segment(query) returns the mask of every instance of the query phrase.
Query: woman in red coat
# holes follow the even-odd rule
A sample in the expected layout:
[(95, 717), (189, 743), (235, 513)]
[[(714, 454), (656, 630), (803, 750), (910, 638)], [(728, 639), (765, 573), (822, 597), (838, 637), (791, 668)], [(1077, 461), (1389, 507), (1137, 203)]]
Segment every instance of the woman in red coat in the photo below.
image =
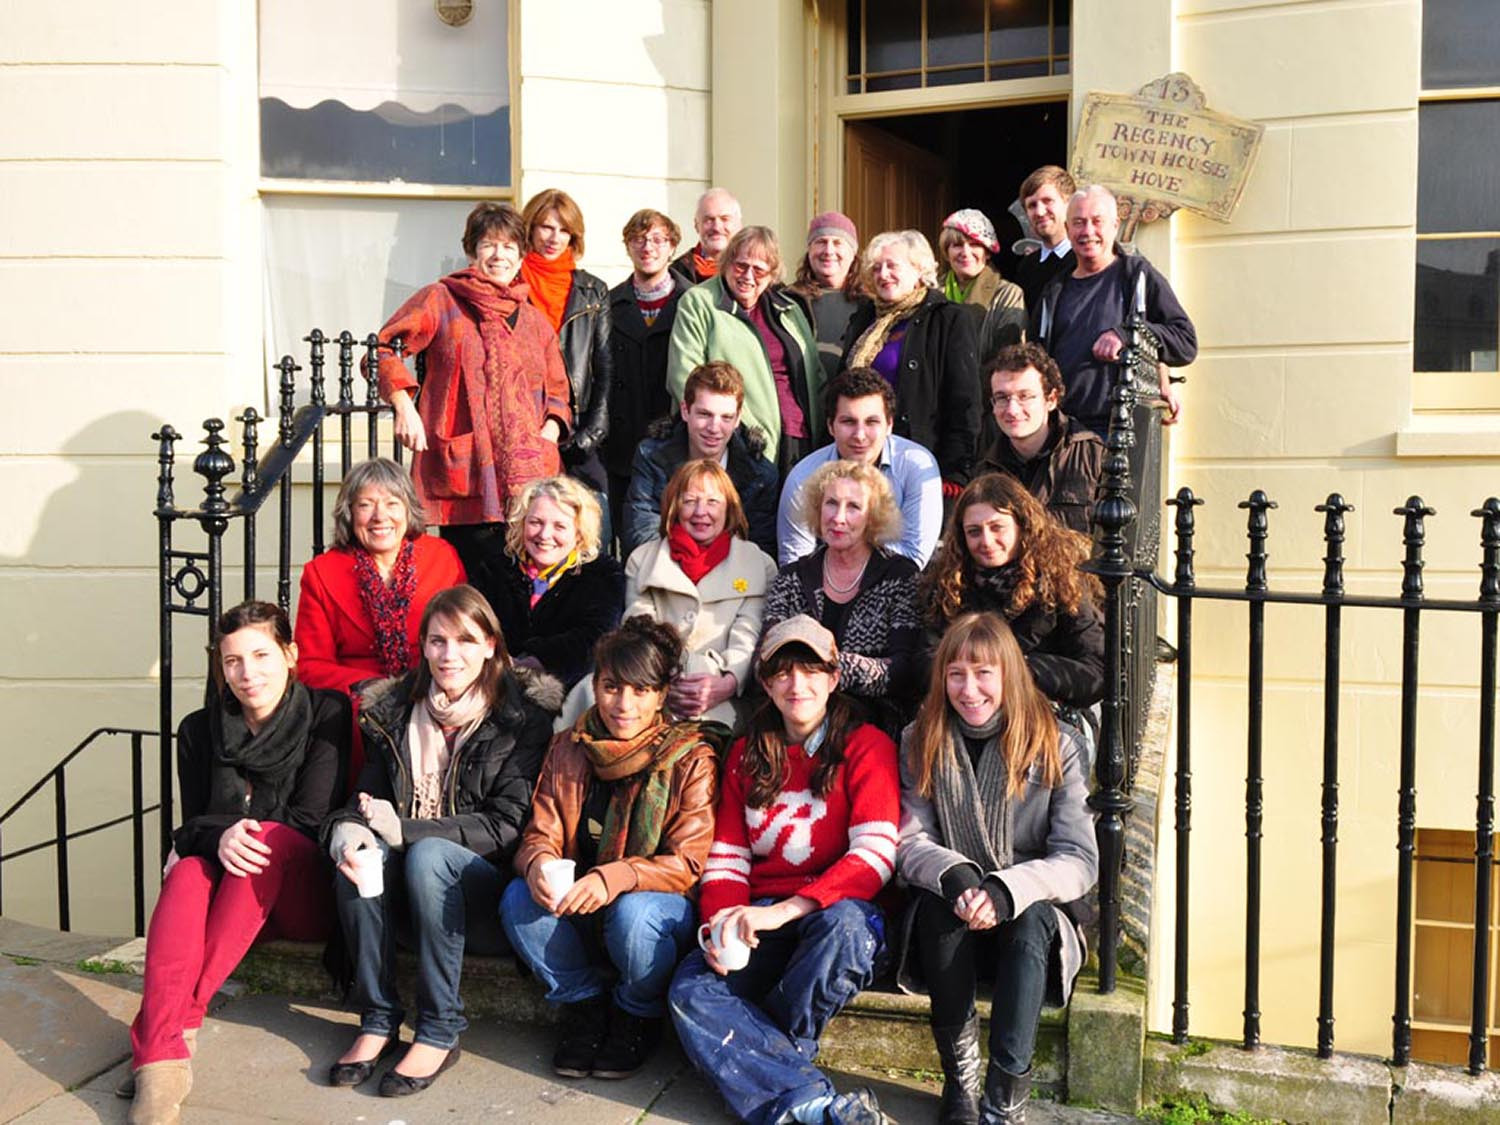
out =
[[(452, 545), (425, 533), (425, 515), (409, 476), (396, 462), (379, 457), (354, 466), (343, 483), (334, 508), (333, 548), (305, 564), (294, 632), (299, 654), (297, 677), (310, 688), (336, 689), (350, 695), (353, 686), (365, 680), (403, 675), (419, 662), (419, 625), (427, 603), (435, 592), (466, 582), (465, 569)], [(355, 746), (355, 758), (362, 759), (361, 748)]]
[(469, 214), (462, 242), (470, 266), (419, 290), (400, 307), (378, 334), (384, 346), (400, 339), (406, 356), (424, 352), (426, 375), (418, 396), (418, 380), (392, 349), (379, 362), (379, 393), (394, 409), (396, 437), (415, 454), (413, 472), (419, 496), (431, 520), (458, 551), (471, 578), (479, 581), (486, 570), (505, 567), (503, 522), (510, 499), (524, 485), (562, 470), (558, 445), (573, 429), (569, 384), (556, 334), (545, 315), (529, 304), (529, 286), (517, 276), (527, 241), (523, 219), (511, 205), (485, 202)]

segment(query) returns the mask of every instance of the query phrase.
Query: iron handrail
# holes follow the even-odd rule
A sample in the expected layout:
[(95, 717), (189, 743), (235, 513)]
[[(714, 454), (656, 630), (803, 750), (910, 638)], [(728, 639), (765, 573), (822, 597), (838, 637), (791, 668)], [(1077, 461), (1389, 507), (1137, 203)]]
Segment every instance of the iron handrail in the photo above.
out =
[[(144, 819), (147, 814), (162, 810), (162, 802), (148, 806), (144, 804), (143, 781), (143, 740), (160, 734), (139, 728), (101, 727), (93, 731), (53, 766), (0, 815), (0, 869), (7, 862), (51, 848), (56, 850), (56, 882), (58, 901), (58, 929), (65, 932), (71, 929), (71, 889), (68, 845), (73, 841), (130, 822), (133, 826), (133, 917), (135, 935), (142, 936), (145, 931), (145, 898)], [(100, 738), (127, 735), (131, 741), (131, 812), (78, 829), (68, 829), (67, 768)], [(54, 836), (8, 853), (3, 850), (4, 824), (29, 804), (50, 783), (54, 789)], [(163, 745), (161, 757), (165, 760), (170, 756), (169, 746)], [(0, 908), (3, 908), (3, 881), (0, 881)]]

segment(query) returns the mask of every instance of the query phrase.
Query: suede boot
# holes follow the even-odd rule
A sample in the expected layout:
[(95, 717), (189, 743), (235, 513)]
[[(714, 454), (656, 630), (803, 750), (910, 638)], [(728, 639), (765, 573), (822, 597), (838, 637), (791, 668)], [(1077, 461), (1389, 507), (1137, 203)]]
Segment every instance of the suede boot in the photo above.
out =
[(180, 1120), (180, 1107), (192, 1088), (191, 1063), (187, 1060), (164, 1060), (146, 1064), (136, 1069), (136, 1091), (127, 1119), (128, 1125), (176, 1125)]
[[(128, 1100), (134, 1098), (136, 1087), (136, 1078), (134, 1070), (129, 1070), (115, 1087), (114, 1093), (117, 1097)], [(201, 1028), (190, 1028), (184, 1030), (182, 1034), (189, 1053), (190, 1060), (195, 1055), (198, 1038)]]
[(1031, 1070), (1021, 1075), (1013, 1075), (1003, 1070), (992, 1060), (988, 1066), (980, 1112), (980, 1125), (1024, 1125), (1031, 1084)]
[(553, 1059), (553, 1070), (561, 1076), (583, 1078), (590, 1076), (608, 1028), (608, 1003), (604, 997), (599, 996), (563, 1005), (560, 1037)]
[(939, 1111), (939, 1125), (975, 1125), (979, 1120), (979, 1101), (982, 1077), (982, 1060), (979, 1048), (979, 1021), (976, 1013), (972, 1013), (963, 1024), (932, 1028), (944, 1075), (944, 1080)]

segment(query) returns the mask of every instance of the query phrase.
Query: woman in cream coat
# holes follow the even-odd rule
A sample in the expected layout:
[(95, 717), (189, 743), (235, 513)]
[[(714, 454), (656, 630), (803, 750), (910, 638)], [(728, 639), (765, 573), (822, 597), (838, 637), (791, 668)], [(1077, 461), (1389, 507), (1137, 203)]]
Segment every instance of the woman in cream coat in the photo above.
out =
[(626, 564), (626, 616), (645, 613), (678, 629), (684, 641), (684, 666), (669, 690), (667, 707), (677, 718), (719, 722), (731, 729), (736, 726), (736, 702), (750, 679), (752, 661), (761, 628), (765, 595), (777, 572), (776, 562), (748, 540), (748, 525), (736, 490), (726, 471), (714, 460), (687, 461), (675, 472), (664, 493), (659, 536), (634, 550)]

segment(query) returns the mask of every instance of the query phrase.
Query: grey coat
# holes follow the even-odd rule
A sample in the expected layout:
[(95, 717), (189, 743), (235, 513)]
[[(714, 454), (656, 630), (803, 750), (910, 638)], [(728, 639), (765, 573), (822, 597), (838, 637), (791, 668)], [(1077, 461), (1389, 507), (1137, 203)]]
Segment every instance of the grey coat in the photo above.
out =
[[(1036, 902), (1051, 902), (1058, 915), (1059, 942), (1054, 946), (1048, 977), (1048, 1002), (1058, 1007), (1066, 1002), (1086, 955), (1083, 932), (1059, 906), (1082, 898), (1097, 882), (1098, 856), (1092, 815), (1085, 802), (1087, 792), (1080, 741), (1070, 726), (1059, 725), (1063, 782), (1056, 790), (1042, 784), (1040, 766), (1034, 767), (1012, 811), (1013, 863), (1006, 869), (980, 874), (997, 876), (1011, 896), (1016, 917)], [(896, 875), (903, 884), (941, 896), (941, 877), (951, 866), (973, 862), (946, 846), (936, 804), (917, 790), (913, 765), (913, 724), (904, 731), (901, 746), (901, 816)], [(907, 991), (920, 991), (908, 960), (915, 910), (906, 911), (898, 984)]]

